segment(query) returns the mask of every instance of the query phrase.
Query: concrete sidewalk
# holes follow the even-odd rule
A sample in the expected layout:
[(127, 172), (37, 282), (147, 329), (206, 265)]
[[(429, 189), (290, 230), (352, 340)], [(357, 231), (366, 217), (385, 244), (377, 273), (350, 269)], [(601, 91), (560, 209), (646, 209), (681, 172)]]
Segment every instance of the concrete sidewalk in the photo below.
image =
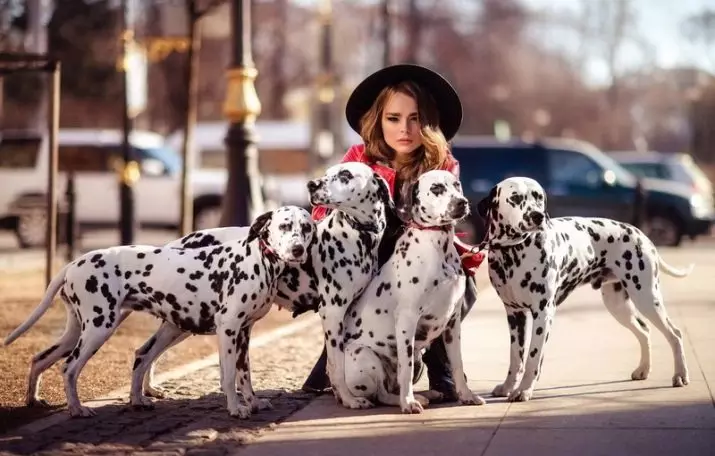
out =
[(600, 293), (587, 288), (579, 289), (559, 310), (547, 349), (543, 373), (532, 402), (514, 404), (490, 396), (490, 390), (504, 379), (508, 365), (508, 334), (503, 309), (493, 290), (485, 291), (465, 324), (463, 343), (466, 370), (472, 388), (487, 399), (487, 404), (479, 407), (455, 406), (430, 407), (421, 415), (401, 415), (399, 409), (383, 407), (364, 411), (350, 411), (337, 406), (332, 397), (321, 397), (239, 452), (246, 456), (383, 454), (412, 456), (441, 454), (478, 455), (558, 454), (563, 455), (703, 455), (715, 452), (715, 411), (712, 394), (715, 378), (715, 337), (711, 328), (715, 318), (715, 304), (711, 300), (712, 268), (700, 267), (686, 280), (664, 279), (666, 304), (671, 317), (684, 333), (691, 384), (684, 388), (672, 388), (673, 358), (668, 344), (660, 333), (652, 333), (653, 366), (650, 378), (644, 381), (630, 381), (630, 374), (639, 360), (638, 344), (633, 335), (614, 320), (600, 302)]

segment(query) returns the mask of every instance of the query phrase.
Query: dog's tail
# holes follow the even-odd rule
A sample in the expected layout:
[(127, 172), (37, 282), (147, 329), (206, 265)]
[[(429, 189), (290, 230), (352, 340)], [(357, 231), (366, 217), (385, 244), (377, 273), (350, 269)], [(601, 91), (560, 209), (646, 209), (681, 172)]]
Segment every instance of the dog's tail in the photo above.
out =
[(67, 270), (70, 265), (65, 265), (62, 269), (51, 281), (42, 300), (25, 322), (8, 335), (4, 341), (4, 345), (7, 346), (23, 334), (39, 320), (50, 307), (56, 294), (63, 285)]
[(658, 263), (662, 271), (668, 275), (673, 277), (682, 278), (687, 276), (693, 271), (694, 267), (693, 263), (689, 264), (685, 269), (676, 268), (672, 266), (665, 262), (662, 256), (658, 255)]

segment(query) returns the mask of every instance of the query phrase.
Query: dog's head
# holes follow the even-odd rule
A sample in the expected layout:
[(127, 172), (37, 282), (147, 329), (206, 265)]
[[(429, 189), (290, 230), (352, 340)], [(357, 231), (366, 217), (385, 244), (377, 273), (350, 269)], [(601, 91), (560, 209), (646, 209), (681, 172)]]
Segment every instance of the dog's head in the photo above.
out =
[(487, 230), (485, 238), (490, 245), (507, 245), (521, 240), (525, 235), (535, 231), (541, 230), (548, 217), (546, 209), (546, 195), (544, 190), (538, 182), (533, 179), (525, 177), (511, 177), (500, 182), (490, 190), (489, 194), (478, 203), (477, 211), (487, 226)]
[(272, 211), (259, 215), (250, 228), (246, 242), (250, 242), (258, 238), (263, 242), (267, 249), (275, 253), (278, 258), (289, 263), (302, 263), (307, 260), (310, 246), (314, 240), (316, 231), (315, 223), (308, 212), (302, 208), (294, 206), (284, 206)]
[(385, 215), (394, 214), (394, 205), (391, 198), (387, 182), (366, 164), (355, 162), (348, 162), (335, 165), (327, 169), (324, 176), (309, 181), (307, 185), (311, 204), (323, 206), (341, 211), (355, 218), (362, 223), (373, 223), (384, 224)]
[(468, 200), (464, 197), (459, 179), (448, 171), (434, 170), (422, 174), (415, 183), (405, 189), (399, 211), (404, 222), (413, 222), (422, 226), (443, 226), (455, 223), (467, 216), (470, 211)]

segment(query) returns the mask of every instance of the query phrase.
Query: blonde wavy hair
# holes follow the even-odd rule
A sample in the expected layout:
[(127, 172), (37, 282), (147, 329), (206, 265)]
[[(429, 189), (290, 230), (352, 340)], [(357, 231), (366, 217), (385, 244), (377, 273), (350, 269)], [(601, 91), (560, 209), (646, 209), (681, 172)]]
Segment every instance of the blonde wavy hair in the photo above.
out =
[(391, 163), (395, 157), (395, 151), (385, 142), (382, 127), (382, 116), (388, 100), (396, 93), (401, 93), (416, 100), (421, 131), (420, 132), (422, 144), (412, 153), (410, 159), (396, 170), (401, 180), (405, 184), (415, 182), (420, 175), (428, 171), (441, 168), (444, 164), (448, 157), (448, 143), (439, 127), (439, 113), (435, 102), (431, 95), (418, 85), (410, 81), (405, 81), (392, 86), (385, 87), (376, 98), (371, 107), (362, 117), (360, 123), (360, 134), (365, 144), (365, 155), (373, 162), (384, 162)]

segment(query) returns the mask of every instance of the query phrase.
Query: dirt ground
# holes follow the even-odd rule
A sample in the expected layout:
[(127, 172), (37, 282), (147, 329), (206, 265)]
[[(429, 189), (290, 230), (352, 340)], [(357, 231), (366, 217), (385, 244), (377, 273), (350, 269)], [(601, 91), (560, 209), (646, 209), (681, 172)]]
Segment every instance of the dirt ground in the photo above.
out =
[[(8, 347), (0, 347), (0, 433), (49, 413), (46, 409), (24, 407), (30, 361), (36, 353), (52, 345), (63, 333), (66, 319), (64, 305), (57, 299), (48, 312), (26, 333)], [(88, 363), (79, 378), (78, 387), (80, 398), (84, 401), (100, 397), (130, 382), (135, 349), (141, 346), (159, 325), (159, 321), (151, 316), (137, 312), (131, 315)], [(44, 274), (41, 268), (36, 270), (17, 272), (4, 272), (0, 276), (0, 338), (4, 339), (8, 334), (26, 319), (39, 302), (44, 292)], [(167, 352), (158, 362), (156, 372), (160, 373), (212, 354), (216, 352), (215, 336), (193, 336)], [(60, 360), (44, 374), (40, 391), (41, 397), (57, 408), (66, 404), (60, 369), (64, 361)], [(274, 310), (254, 327), (254, 335), (287, 323), (292, 320), (290, 312)]]

